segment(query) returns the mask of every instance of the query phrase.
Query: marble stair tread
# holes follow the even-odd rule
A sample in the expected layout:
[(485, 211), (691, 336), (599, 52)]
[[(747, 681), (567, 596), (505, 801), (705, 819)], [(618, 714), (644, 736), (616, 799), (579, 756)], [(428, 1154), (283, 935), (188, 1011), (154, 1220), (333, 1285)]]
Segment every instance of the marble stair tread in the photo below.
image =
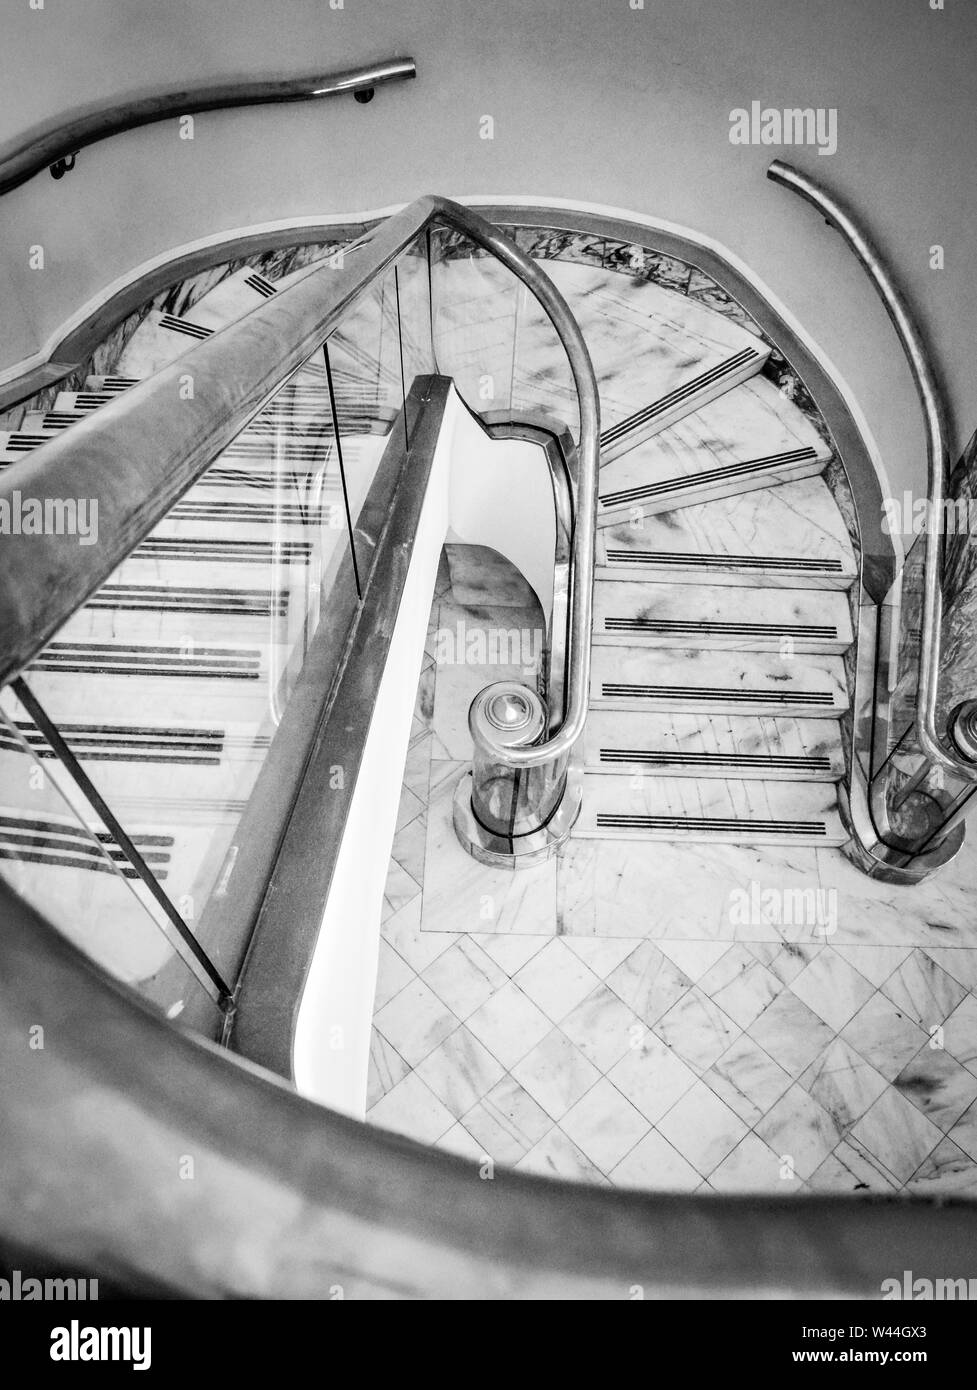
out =
[(709, 502), (639, 518), (639, 525), (623, 522), (601, 526), (598, 532), (597, 577), (621, 580), (663, 578), (675, 583), (700, 583), (792, 588), (849, 588), (858, 575), (857, 563), (847, 529), (837, 505), (822, 477), (814, 476)]
[(845, 772), (840, 725), (836, 720), (766, 716), (721, 715), (594, 709), (589, 714), (584, 737), (586, 770), (612, 775), (652, 775), (803, 781), (838, 781)]
[(841, 654), (851, 645), (853, 638), (847, 595), (836, 591), (766, 588), (748, 589), (700, 584), (642, 583), (602, 579), (595, 584), (593, 644), (684, 648), (693, 643), (708, 648), (733, 648), (740, 651), (768, 651)]
[(760, 377), (740, 385), (601, 468), (599, 525), (641, 517), (821, 473), (832, 452), (806, 417), (765, 378)]
[[(539, 264), (567, 295), (590, 351), (599, 385), (604, 432), (621, 431), (623, 439), (607, 440), (607, 448), (627, 448), (759, 372), (770, 352), (766, 343), (700, 303), (646, 281), (635, 287), (612, 271), (548, 260)], [(559, 418), (571, 419), (577, 401), (565, 354), (549, 320), (532, 300), (517, 304), (511, 275), (496, 263), (477, 257), (440, 263), (436, 270), (434, 335), (437, 354), (444, 370), (458, 379), (462, 395), (476, 404), (485, 379), (491, 377), (498, 397), (511, 393), (514, 409), (545, 408)], [(518, 349), (513, 359), (513, 332), (518, 315)]]
[[(691, 382), (699, 382), (694, 396), (700, 403), (728, 390), (735, 380), (744, 380), (760, 370), (771, 351), (765, 342), (706, 306), (651, 281), (635, 282), (614, 272), (572, 262), (548, 260), (540, 264), (567, 299), (587, 343), (600, 384), (603, 433), (632, 421), (638, 408), (664, 403), (654, 425), (659, 428), (695, 408), (681, 397)], [(540, 334), (548, 332), (541, 314), (533, 315)], [(738, 368), (722, 372), (734, 361)], [(708, 380), (710, 373), (717, 373), (716, 380)]]
[[(93, 651), (76, 649), (69, 653), (69, 664), (35, 662), (30, 669), (30, 685), (52, 719), (60, 725), (88, 721), (101, 726), (121, 727), (143, 722), (164, 729), (232, 730), (235, 740), (270, 738), (274, 731), (267, 665), (256, 679), (209, 675), (203, 663), (192, 672), (172, 662), (164, 677), (148, 673), (144, 665), (132, 668), (132, 674), (125, 674), (125, 666), (100, 669)], [(76, 654), (84, 659), (71, 660)]]
[(848, 840), (838, 808), (835, 786), (805, 782), (755, 781), (659, 777), (623, 778), (585, 772), (581, 812), (572, 837), (642, 840), (689, 840), (743, 844), (815, 844), (837, 847)]
[(603, 708), (716, 713), (761, 714), (802, 717), (836, 717), (850, 706), (842, 657), (830, 655), (796, 656), (790, 660), (771, 653), (712, 650), (689, 648), (681, 650), (595, 645), (592, 655), (591, 707)]
[(277, 286), (249, 267), (245, 267), (221, 279), (188, 309), (187, 315), (195, 322), (205, 327), (216, 330), (242, 317), (277, 292)]
[(20, 429), (16, 431), (0, 431), (0, 465), (6, 466), (15, 464), (50, 440), (56, 437), (57, 431), (28, 431)]

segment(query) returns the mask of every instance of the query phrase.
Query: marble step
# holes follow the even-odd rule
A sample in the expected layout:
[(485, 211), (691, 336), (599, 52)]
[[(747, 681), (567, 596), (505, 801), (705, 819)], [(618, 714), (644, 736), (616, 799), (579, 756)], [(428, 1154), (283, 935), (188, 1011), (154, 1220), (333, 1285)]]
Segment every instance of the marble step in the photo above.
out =
[(656, 579), (676, 583), (815, 589), (848, 589), (857, 577), (858, 569), (849, 534), (837, 504), (822, 478), (815, 476), (710, 502), (637, 518), (637, 524), (622, 522), (601, 526), (597, 538), (597, 577), (618, 580)]
[[(624, 451), (761, 370), (770, 348), (760, 339), (696, 301), (647, 281), (636, 283), (608, 269), (547, 259), (539, 264), (567, 298), (589, 348), (600, 392), (604, 443), (609, 456)], [(577, 402), (565, 355), (550, 321), (533, 299), (515, 295), (511, 273), (490, 258), (476, 256), (441, 262), (433, 270), (435, 351), (443, 372), (454, 377), (464, 399), (482, 409), (486, 379), (491, 379), (498, 398), (511, 399), (513, 410), (544, 409), (559, 419), (572, 420)]]
[(843, 845), (848, 839), (838, 810), (836, 789), (833, 785), (798, 782), (725, 780), (650, 776), (627, 778), (585, 773), (581, 811), (572, 834), (577, 838), (714, 842), (751, 845), (782, 844)]
[(597, 708), (640, 711), (691, 712), (836, 718), (849, 707), (843, 660), (837, 656), (798, 656), (791, 659), (760, 652), (711, 651), (698, 648), (679, 650), (595, 645), (592, 652), (591, 705)]
[[(200, 815), (219, 804), (228, 805), (248, 799), (269, 747), (268, 737), (245, 727), (239, 733), (217, 719), (204, 727), (167, 727), (153, 723), (98, 724), (89, 719), (77, 718), (65, 721), (59, 730), (100, 792), (115, 810), (120, 802), (142, 806), (143, 816), (158, 800), (175, 798), (185, 803), (188, 816)], [(17, 770), (23, 759), (23, 743), (0, 724), (0, 784), (16, 785)], [(18, 733), (45, 767), (54, 760), (50, 747), (28, 718), (14, 719)]]
[[(588, 345), (600, 386), (602, 423), (602, 455), (608, 462), (759, 372), (771, 352), (766, 342), (699, 302), (650, 281), (637, 282), (612, 271), (570, 262), (546, 259), (542, 266), (566, 297)], [(521, 326), (517, 364), (525, 353), (526, 337)]]
[(591, 709), (584, 736), (586, 770), (626, 776), (658, 774), (669, 777), (726, 778), (801, 781), (839, 781), (845, 772), (840, 725), (836, 720), (766, 716), (718, 715)]
[[(58, 644), (53, 660), (47, 659), (49, 649), (30, 666), (30, 686), (45, 709), (58, 726), (86, 722), (105, 728), (123, 728), (143, 724), (165, 730), (233, 731), (236, 740), (269, 738), (274, 732), (272, 687), (282, 676), (268, 666), (268, 649), (233, 648), (225, 644), (218, 659), (212, 649), (196, 653), (197, 661), (180, 660), (180, 652), (159, 653), (146, 644), (126, 650), (119, 644), (103, 644), (102, 652), (87, 644)], [(116, 660), (100, 660), (106, 650)]]
[(602, 579), (594, 587), (594, 644), (684, 648), (694, 643), (710, 649), (731, 648), (741, 651), (775, 651), (787, 656), (796, 653), (843, 654), (853, 639), (847, 596), (836, 591), (733, 588), (729, 586), (632, 582)]
[(600, 479), (599, 526), (626, 521), (636, 524), (648, 516), (818, 474), (830, 458), (832, 452), (807, 418), (764, 377), (742, 384), (611, 463), (604, 461)]

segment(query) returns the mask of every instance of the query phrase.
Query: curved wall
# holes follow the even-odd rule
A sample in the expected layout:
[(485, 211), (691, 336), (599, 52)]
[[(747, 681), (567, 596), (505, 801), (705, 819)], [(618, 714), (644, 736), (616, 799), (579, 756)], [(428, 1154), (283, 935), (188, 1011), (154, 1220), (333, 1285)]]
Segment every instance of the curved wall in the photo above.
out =
[[(826, 179), (864, 213), (916, 305), (945, 371), (960, 443), (977, 415), (971, 357), (977, 285), (966, 259), (977, 214), (971, 65), (977, 31), (977, 7), (950, 0), (942, 11), (923, 0), (817, 0), (772, 7), (763, 0), (643, 0), (504, 0), (370, 0), (288, 0), (287, 6), (255, 0), (78, 0), (69, 7), (48, 0), (40, 11), (19, 5), (4, 16), (5, 80), (0, 86), (0, 139), (12, 142), (38, 121), (103, 98), (239, 75), (293, 74), (407, 52), (418, 60), (418, 81), (384, 89), (365, 107), (350, 99), (198, 116), (192, 141), (181, 140), (172, 121), (82, 151), (76, 171), (58, 183), (43, 175), (0, 200), (0, 368), (31, 355), (78, 306), (128, 269), (167, 249), (225, 229), (293, 216), (367, 212), (435, 191), (458, 197), (529, 197), (614, 206), (692, 229), (715, 240), (751, 267), (815, 339), (859, 399), (897, 489), (923, 482), (922, 432), (910, 380), (881, 308), (851, 255), (807, 207), (763, 178), (766, 165), (777, 153)], [(729, 144), (730, 111), (757, 100), (765, 107), (837, 108), (838, 151), (824, 158), (814, 149)], [(44, 271), (28, 269), (29, 247), (45, 247)], [(930, 246), (945, 247), (946, 270), (929, 269)], [(479, 138), (484, 116), (494, 117), (494, 139)]]

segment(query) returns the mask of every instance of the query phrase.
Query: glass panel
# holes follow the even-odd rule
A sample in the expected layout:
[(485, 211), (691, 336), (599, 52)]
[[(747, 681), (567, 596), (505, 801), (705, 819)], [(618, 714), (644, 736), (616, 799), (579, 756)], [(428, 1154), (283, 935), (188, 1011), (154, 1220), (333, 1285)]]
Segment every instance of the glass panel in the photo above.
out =
[[(355, 301), (328, 339), (326, 349), (340, 434), (342, 464), (352, 527), (354, 534), (393, 427), (401, 420), (404, 405), (403, 372), (399, 327), (397, 269), (393, 266)], [(365, 581), (372, 545), (360, 541), (356, 553), (361, 582)]]
[(417, 375), (429, 375), (437, 372), (432, 341), (430, 285), (427, 238), (425, 232), (407, 251), (397, 264), (396, 278), (400, 315), (400, 326), (405, 388), (408, 394)]
[[(37, 729), (8, 688), (0, 694), (0, 877), (99, 965), (161, 1006), (172, 1019), (189, 1010), (197, 1026), (215, 1032), (221, 1014), (185, 961), (188, 950), (91, 807), (67, 775), (44, 736)], [(133, 839), (162, 884), (167, 883), (175, 849), (171, 837), (133, 829)]]
[(552, 321), (527, 286), (498, 260), (456, 233), (438, 230), (432, 237), (432, 274), (434, 313), (434, 343), (440, 371), (455, 378), (455, 385), (472, 410), (489, 416), (490, 412), (544, 414), (561, 427), (569, 428), (575, 442), (580, 438), (577, 396), (567, 355)]
[[(255, 789), (312, 641), (325, 617), (345, 631), (357, 602), (330, 397), (321, 353), (317, 353), (275, 395), (34, 662), (28, 683), (127, 833), (166, 845), (165, 889), (171, 899), (228, 981), (235, 981), (249, 926), (245, 921), (208, 942), (204, 912), (213, 895), (224, 896), (236, 864), (236, 830)], [(290, 807), (280, 794), (262, 834), (275, 845)]]

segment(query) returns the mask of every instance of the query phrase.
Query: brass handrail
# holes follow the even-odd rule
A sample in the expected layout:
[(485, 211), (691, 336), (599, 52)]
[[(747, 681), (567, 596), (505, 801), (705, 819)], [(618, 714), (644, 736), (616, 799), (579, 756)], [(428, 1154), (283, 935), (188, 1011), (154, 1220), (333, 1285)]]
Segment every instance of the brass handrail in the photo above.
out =
[(774, 160), (767, 170), (769, 179), (791, 189), (818, 209), (840, 234), (868, 274), (885, 307), (906, 356), (923, 411), (927, 440), (929, 514), (926, 543), (916, 719), (916, 731), (922, 753), (935, 764), (964, 781), (977, 782), (977, 764), (947, 748), (940, 738), (935, 717), (940, 669), (943, 598), (942, 587), (944, 544), (942, 520), (949, 479), (949, 447), (946, 408), (923, 336), (905, 299), (889, 271), (878, 248), (850, 210), (816, 180), (783, 161)]
[(95, 106), (38, 126), (0, 154), (0, 196), (13, 190), (50, 166), (59, 176), (71, 166), (65, 163), (81, 149), (118, 134), (171, 117), (244, 106), (312, 100), (351, 92), (366, 100), (376, 86), (417, 76), (413, 58), (398, 57), (330, 74), (320, 74), (284, 79), (240, 80), (161, 92), (103, 106)]

